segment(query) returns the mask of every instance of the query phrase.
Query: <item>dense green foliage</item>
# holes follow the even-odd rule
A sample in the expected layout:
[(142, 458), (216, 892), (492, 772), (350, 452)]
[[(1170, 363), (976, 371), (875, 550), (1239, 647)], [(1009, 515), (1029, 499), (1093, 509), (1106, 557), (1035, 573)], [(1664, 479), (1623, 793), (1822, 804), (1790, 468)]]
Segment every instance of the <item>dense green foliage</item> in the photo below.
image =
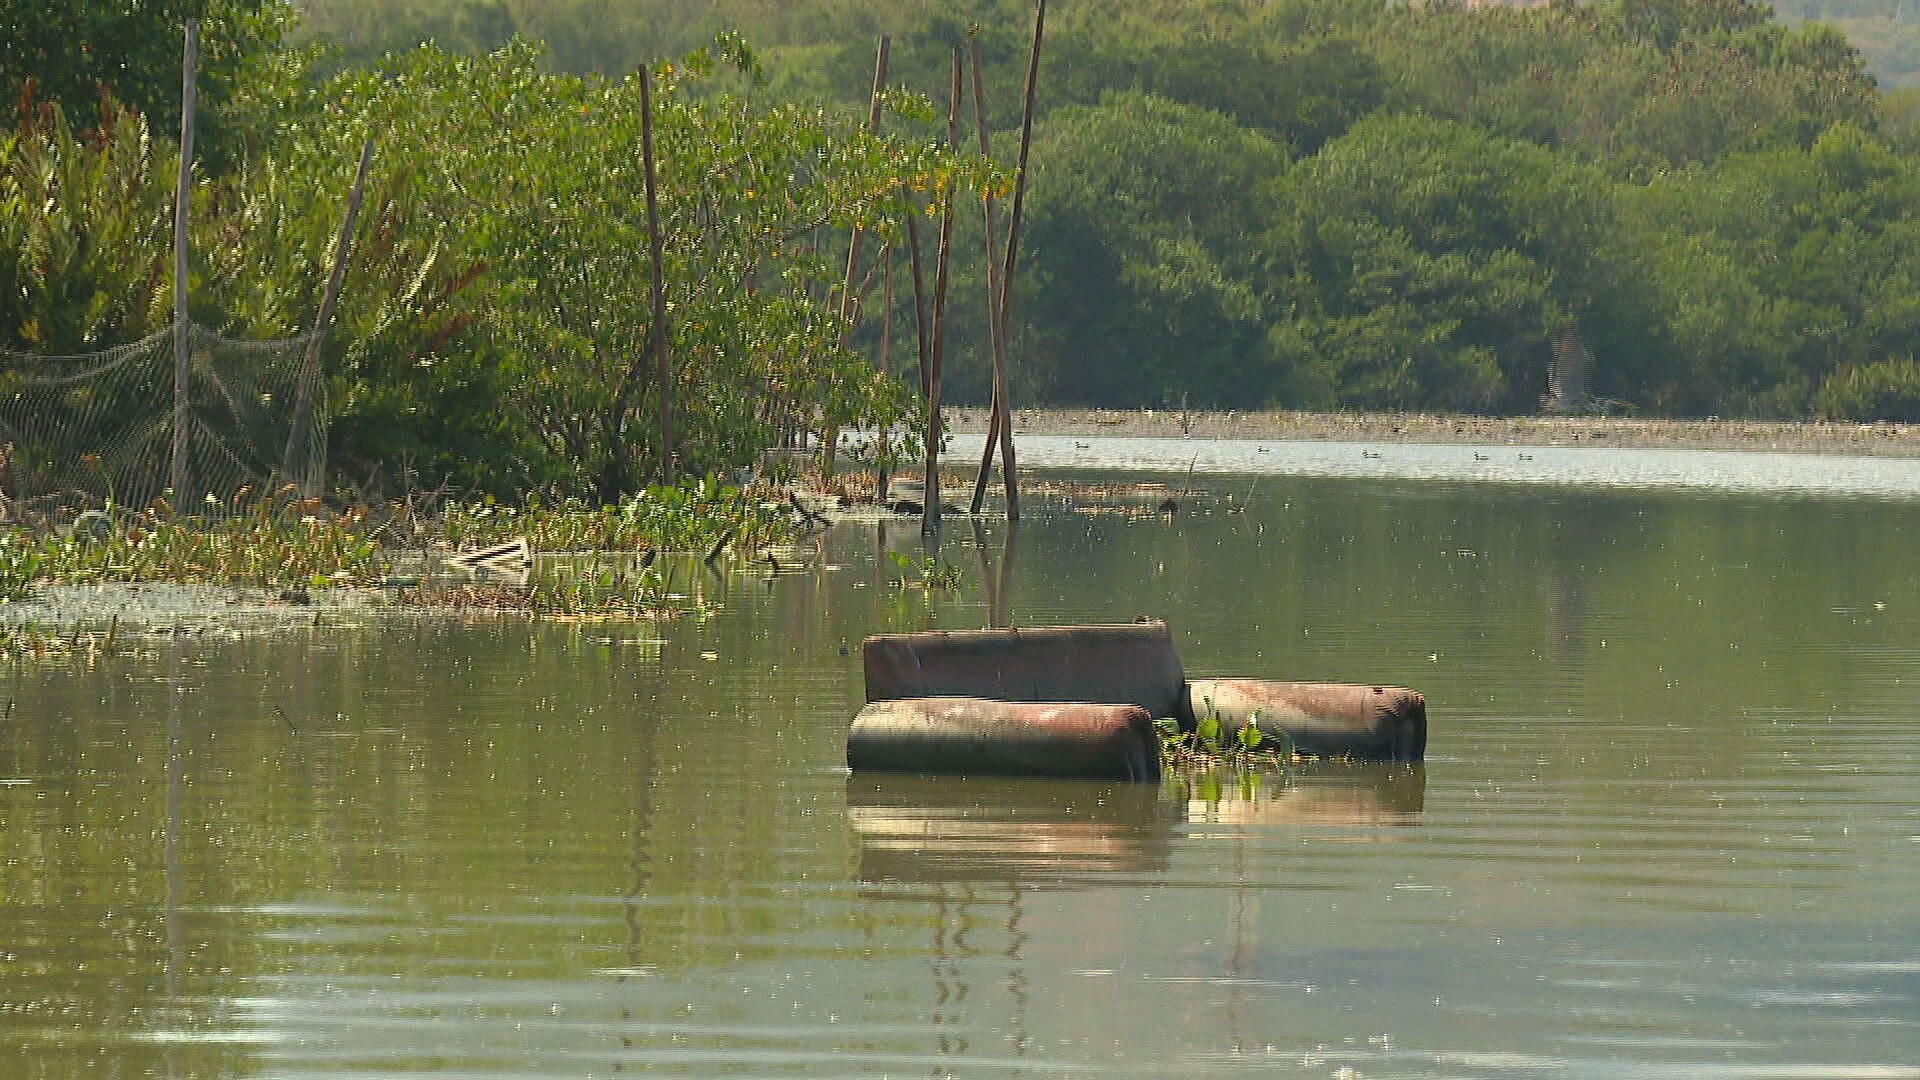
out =
[(263, 98), (271, 98), (285, 71), (275, 72), (283, 41), (294, 23), (294, 6), (287, 0), (155, 0), (134, 4), (86, 0), (0, 0), (0, 100), (10, 107), (34, 102), (60, 104), (77, 127), (89, 127), (99, 120), (107, 98), (146, 114), (158, 131), (179, 131), (183, 31), (188, 18), (201, 20), (197, 157), (219, 169), (233, 162), (248, 134), (256, 134)]
[[(347, 290), (329, 340), (334, 462), (350, 483), (592, 492), (609, 502), (658, 474), (658, 376), (650, 357), (652, 281), (642, 194), (640, 82), (541, 73), (535, 49), (519, 44), (479, 59), (420, 49), (373, 71), (347, 71), (277, 106), (284, 125), (267, 151), (238, 171), (200, 182), (194, 196), (194, 318), (241, 337), (284, 336), (311, 323), (359, 137), (379, 132), (379, 160)], [(897, 231), (902, 186), (938, 199), (994, 177), (913, 139), (868, 137), (844, 114), (687, 91), (727, 58), (750, 69), (752, 56), (733, 44), (724, 58), (702, 52), (658, 69), (653, 84), (677, 465), (693, 475), (740, 465), (792, 424), (887, 425), (908, 417), (905, 383), (881, 377), (840, 342), (834, 238), (854, 226)], [(58, 107), (42, 110), (0, 142), (0, 240), (6, 241), (3, 343), (44, 353), (76, 352), (136, 339), (164, 327), (170, 314), (170, 163), (138, 114), (113, 108), (108, 125), (79, 137)]]
[[(1539, 407), (1555, 334), (1569, 330), (1593, 348), (1596, 393), (1648, 414), (1872, 417), (1884, 396), (1821, 392), (1828, 380), (1911, 357), (1916, 159), (1879, 133), (1881, 99), (1855, 53), (1828, 27), (1788, 30), (1746, 0), (1639, 0), (1527, 10), (1390, 7), (1300, 0), (1276, 5), (1215, 5), (1209, 34), (1068, 28), (1054, 38), (1048, 111), (1036, 136), (1031, 254), (1015, 313), (1027, 393), (1056, 401), (1526, 412)], [(982, 345), (964, 340), (960, 392), (979, 397)]]
[[(1132, 0), (1097, 6), (1056, 2), (1048, 31), (1013, 323), (1016, 392), (1024, 402), (1531, 412), (1542, 401), (1554, 340), (1589, 346), (1595, 394), (1644, 414), (1891, 418), (1913, 413), (1920, 285), (1920, 102), (1880, 92), (1859, 56), (1831, 26), (1786, 26), (1750, 0), (1619, 0), (1523, 10), (1329, 0)], [(352, 485), (558, 492), (612, 502), (660, 475), (653, 335), (667, 334), (678, 468), (698, 476), (740, 465), (784, 430), (879, 426), (910, 418), (912, 380), (873, 371), (881, 318), (850, 332), (839, 293), (848, 235), (861, 228), (903, 268), (901, 221), (959, 195), (947, 400), (984, 401), (988, 370), (979, 192), (1007, 190), (1004, 172), (938, 148), (945, 129), (925, 100), (895, 93), (879, 135), (861, 130), (875, 33), (894, 34), (892, 84), (943, 95), (952, 45), (979, 43), (998, 159), (1010, 162), (1033, 8), (1024, 0), (934, 3), (605, 0), (539, 5), (497, 0), (380, 5), (344, 0), (307, 4), (297, 51), (281, 44), (286, 8), (236, 2), (208, 7), (210, 102), (239, 126), (228, 163), (206, 162), (194, 195), (194, 316), (235, 336), (283, 336), (312, 321), (359, 140), (377, 140), (375, 178), (327, 360), (336, 471)], [(120, 108), (75, 90), (95, 77), (44, 41), (133, 42), (125, 27), (47, 22), (5, 54), (7, 77), (62, 105), (28, 110), (0, 140), (0, 343), (49, 353), (130, 341), (166, 325), (171, 170), (162, 69), (185, 5), (155, 7)], [(709, 45), (652, 71), (669, 319), (654, 326), (640, 170), (640, 61)], [(897, 368), (913, 337), (912, 290), (901, 275), (890, 312)], [(711, 33), (728, 25), (766, 47), (758, 56)], [(873, 273), (863, 306), (880, 309)]]

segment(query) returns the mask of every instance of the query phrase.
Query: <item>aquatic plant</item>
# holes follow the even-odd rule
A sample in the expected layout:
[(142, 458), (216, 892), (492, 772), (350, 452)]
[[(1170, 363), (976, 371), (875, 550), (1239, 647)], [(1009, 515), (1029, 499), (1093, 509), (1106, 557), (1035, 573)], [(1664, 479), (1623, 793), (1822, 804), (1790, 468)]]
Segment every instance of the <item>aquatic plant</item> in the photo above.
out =
[(368, 583), (379, 581), (388, 571), (380, 542), (363, 531), (359, 516), (326, 514), (318, 504), (294, 498), (290, 489), (258, 497), (245, 488), (223, 501), (208, 495), (203, 516), (180, 515), (161, 499), (145, 511), (133, 512), (110, 506), (107, 511), (64, 534), (51, 534), (34, 542), (41, 577), (63, 583), (142, 581), (272, 586)]
[(536, 615), (559, 616), (600, 616), (657, 614), (672, 606), (671, 573), (659, 564), (631, 565), (609, 565), (596, 558), (584, 566), (560, 565), (534, 581), (528, 593), (529, 610)]
[(907, 553), (888, 550), (886, 556), (900, 576), (889, 581), (894, 589), (921, 589), (929, 592), (954, 590), (960, 588), (964, 581), (964, 574), (956, 564), (942, 561), (930, 555), (917, 560)]
[(1266, 732), (1259, 727), (1261, 714), (1257, 709), (1244, 725), (1229, 732), (1213, 703), (1208, 699), (1196, 716), (1194, 729), (1182, 730), (1176, 720), (1169, 718), (1155, 720), (1162, 739), (1163, 760), (1169, 769), (1190, 771), (1226, 768), (1272, 767), (1290, 763), (1295, 756), (1292, 741), (1285, 735)]
[(33, 583), (40, 574), (43, 557), (34, 545), (17, 532), (0, 533), (0, 603), (22, 600), (31, 596)]
[(536, 495), (530, 496), (525, 507), (515, 507), (490, 499), (446, 506), (428, 527), (446, 545), (457, 548), (493, 543), (523, 535), (537, 551), (662, 551), (707, 553), (725, 538), (737, 548), (752, 551), (790, 539), (801, 527), (789, 505), (755, 497), (751, 491), (705, 478), (684, 486), (656, 486), (640, 491), (617, 505), (596, 506), (577, 498), (567, 498), (548, 506)]
[(14, 662), (15, 688), (6, 708), (11, 709), (13, 700), (17, 699), (17, 683), (21, 662), (77, 658), (88, 661), (113, 652), (119, 635), (117, 618), (104, 630), (93, 628), (74, 628), (63, 630), (31, 622), (20, 625), (0, 625), (0, 656)]

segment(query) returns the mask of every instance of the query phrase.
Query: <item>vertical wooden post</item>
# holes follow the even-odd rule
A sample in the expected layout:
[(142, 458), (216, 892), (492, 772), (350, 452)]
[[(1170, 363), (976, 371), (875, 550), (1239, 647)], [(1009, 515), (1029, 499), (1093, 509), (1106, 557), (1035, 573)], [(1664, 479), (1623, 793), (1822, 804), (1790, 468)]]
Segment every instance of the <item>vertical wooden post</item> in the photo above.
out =
[[(999, 438), (1006, 395), (1006, 361), (1001, 296), (999, 239), (995, 198), (988, 192), (982, 196), (986, 252), (985, 263), (988, 304), (987, 310), (992, 357), (992, 388), (988, 430), (970, 504), (970, 513), (976, 515), (981, 512), (996, 445)], [(970, 60), (974, 106), (979, 148), (982, 159), (991, 155), (979, 43), (976, 37), (971, 43)]]
[(354, 180), (349, 193), (345, 214), (335, 246), (332, 264), (298, 379), (291, 426), (281, 465), (281, 475), (298, 483), (303, 496), (311, 498), (320, 494), (317, 478), (303, 470), (296, 476), (295, 467), (296, 457), (310, 436), (312, 405), (324, 339), (329, 328), (350, 255), (357, 217), (361, 208), (374, 142), (370, 137), (364, 140)]
[(638, 73), (641, 95), (642, 117), (642, 147), (646, 213), (651, 273), (651, 323), (649, 340), (654, 353), (659, 396), (659, 463), (662, 482), (669, 485), (675, 482), (673, 443), (673, 393), (671, 363), (667, 346), (666, 315), (662, 244), (657, 205), (656, 171), (653, 138), (650, 71), (642, 64)]
[[(936, 261), (928, 409), (925, 495), (922, 523), (922, 533), (937, 533), (941, 523), (941, 500), (938, 468), (942, 428), (941, 405), (941, 381), (946, 328), (945, 307), (949, 278), (952, 231), (956, 190), (951, 186), (945, 191)], [(959, 114), (962, 91), (962, 58), (960, 46), (953, 47), (948, 128), (948, 146), (956, 155), (959, 148)]]
[(191, 193), (197, 74), (198, 21), (190, 18), (186, 23), (183, 64), (180, 151), (174, 211), (174, 301), (175, 375), (173, 425), (170, 467), (170, 482), (176, 506), (185, 506), (189, 478), (191, 346), (192, 336), (188, 302), (188, 225)]

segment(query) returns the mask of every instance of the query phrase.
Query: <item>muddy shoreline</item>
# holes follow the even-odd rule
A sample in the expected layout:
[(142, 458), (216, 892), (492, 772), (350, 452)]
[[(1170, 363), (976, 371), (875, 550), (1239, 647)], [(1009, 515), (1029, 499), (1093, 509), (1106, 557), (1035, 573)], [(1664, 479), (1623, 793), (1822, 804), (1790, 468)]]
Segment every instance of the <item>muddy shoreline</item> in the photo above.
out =
[[(1631, 418), (1542, 416), (1501, 418), (1426, 414), (1350, 414), (1338, 413), (1067, 409), (1016, 409), (1014, 434), (1289, 441), (1320, 441), (1533, 446), (1609, 446), (1809, 453), (1893, 457), (1920, 457), (1920, 425), (1707, 420), (1655, 420)], [(948, 432), (958, 434), (984, 434), (989, 414), (984, 407), (946, 409)]]
[[(1015, 434), (1070, 436), (1091, 440), (1103, 437), (1508, 446), (1621, 447), (1804, 453), (1920, 459), (1920, 425), (1647, 420), (1599, 417), (1488, 418), (1421, 414), (1349, 414), (1071, 409), (1016, 410)], [(134, 635), (232, 633), (294, 626), (344, 614), (362, 618), (472, 614), (458, 609), (402, 604), (390, 589), (317, 589), (293, 603), (278, 590), (158, 583), (42, 586), (27, 600), (0, 604), (0, 645), (21, 632), (70, 636), (73, 644), (82, 644), (81, 629), (113, 640), (116, 625)], [(983, 434), (988, 417), (984, 407), (947, 409), (948, 430), (955, 434)]]

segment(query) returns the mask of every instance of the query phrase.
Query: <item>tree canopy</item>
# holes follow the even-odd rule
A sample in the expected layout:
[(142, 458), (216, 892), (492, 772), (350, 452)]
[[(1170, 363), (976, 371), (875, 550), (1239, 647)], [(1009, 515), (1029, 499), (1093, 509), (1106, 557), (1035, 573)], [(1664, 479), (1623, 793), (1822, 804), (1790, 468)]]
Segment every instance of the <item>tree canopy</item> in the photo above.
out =
[[(35, 102), (0, 139), (0, 337), (36, 351), (93, 349), (147, 334), (166, 320), (165, 227), (180, 20), (205, 17), (213, 54), (203, 80), (231, 135), (195, 185), (195, 317), (239, 334), (283, 335), (310, 322), (358, 141), (375, 138), (378, 167), (326, 370), (337, 409), (336, 463), (347, 475), (612, 494), (644, 481), (659, 457), (648, 415), (662, 389), (644, 357), (663, 333), (684, 418), (680, 459), (694, 472), (737, 465), (786, 429), (884, 425), (911, 415), (916, 376), (875, 371), (880, 326), (911, 339), (912, 289), (879, 304), (877, 251), (900, 263), (905, 220), (1007, 190), (1005, 167), (947, 149), (929, 90), (944, 89), (953, 45), (979, 45), (997, 159), (1010, 162), (1033, 9), (1022, 0), (935, 3), (598, 0), (534, 6), (499, 0), (390, 5), (314, 0), (290, 36), (290, 9), (268, 0), (148, 5), (116, 21), (107, 5), (14, 6), (0, 73)], [(1860, 54), (1830, 25), (1784, 23), (1750, 0), (1618, 0), (1517, 9), (1321, 0), (1124, 0), (1099, 10), (1064, 5), (1048, 30), (1011, 339), (1020, 398), (1055, 403), (1533, 412), (1558, 349), (1586, 350), (1592, 391), (1611, 407), (1652, 415), (1876, 418), (1920, 414), (1920, 99), (1882, 92)], [(987, 396), (984, 245), (976, 216), (955, 228), (948, 401)], [(651, 65), (670, 318), (655, 326), (641, 193), (639, 62)], [(882, 130), (864, 130), (874, 34), (895, 40)], [(872, 236), (854, 305), (838, 294), (853, 231)], [(728, 24), (765, 43), (758, 53), (715, 29)]]

